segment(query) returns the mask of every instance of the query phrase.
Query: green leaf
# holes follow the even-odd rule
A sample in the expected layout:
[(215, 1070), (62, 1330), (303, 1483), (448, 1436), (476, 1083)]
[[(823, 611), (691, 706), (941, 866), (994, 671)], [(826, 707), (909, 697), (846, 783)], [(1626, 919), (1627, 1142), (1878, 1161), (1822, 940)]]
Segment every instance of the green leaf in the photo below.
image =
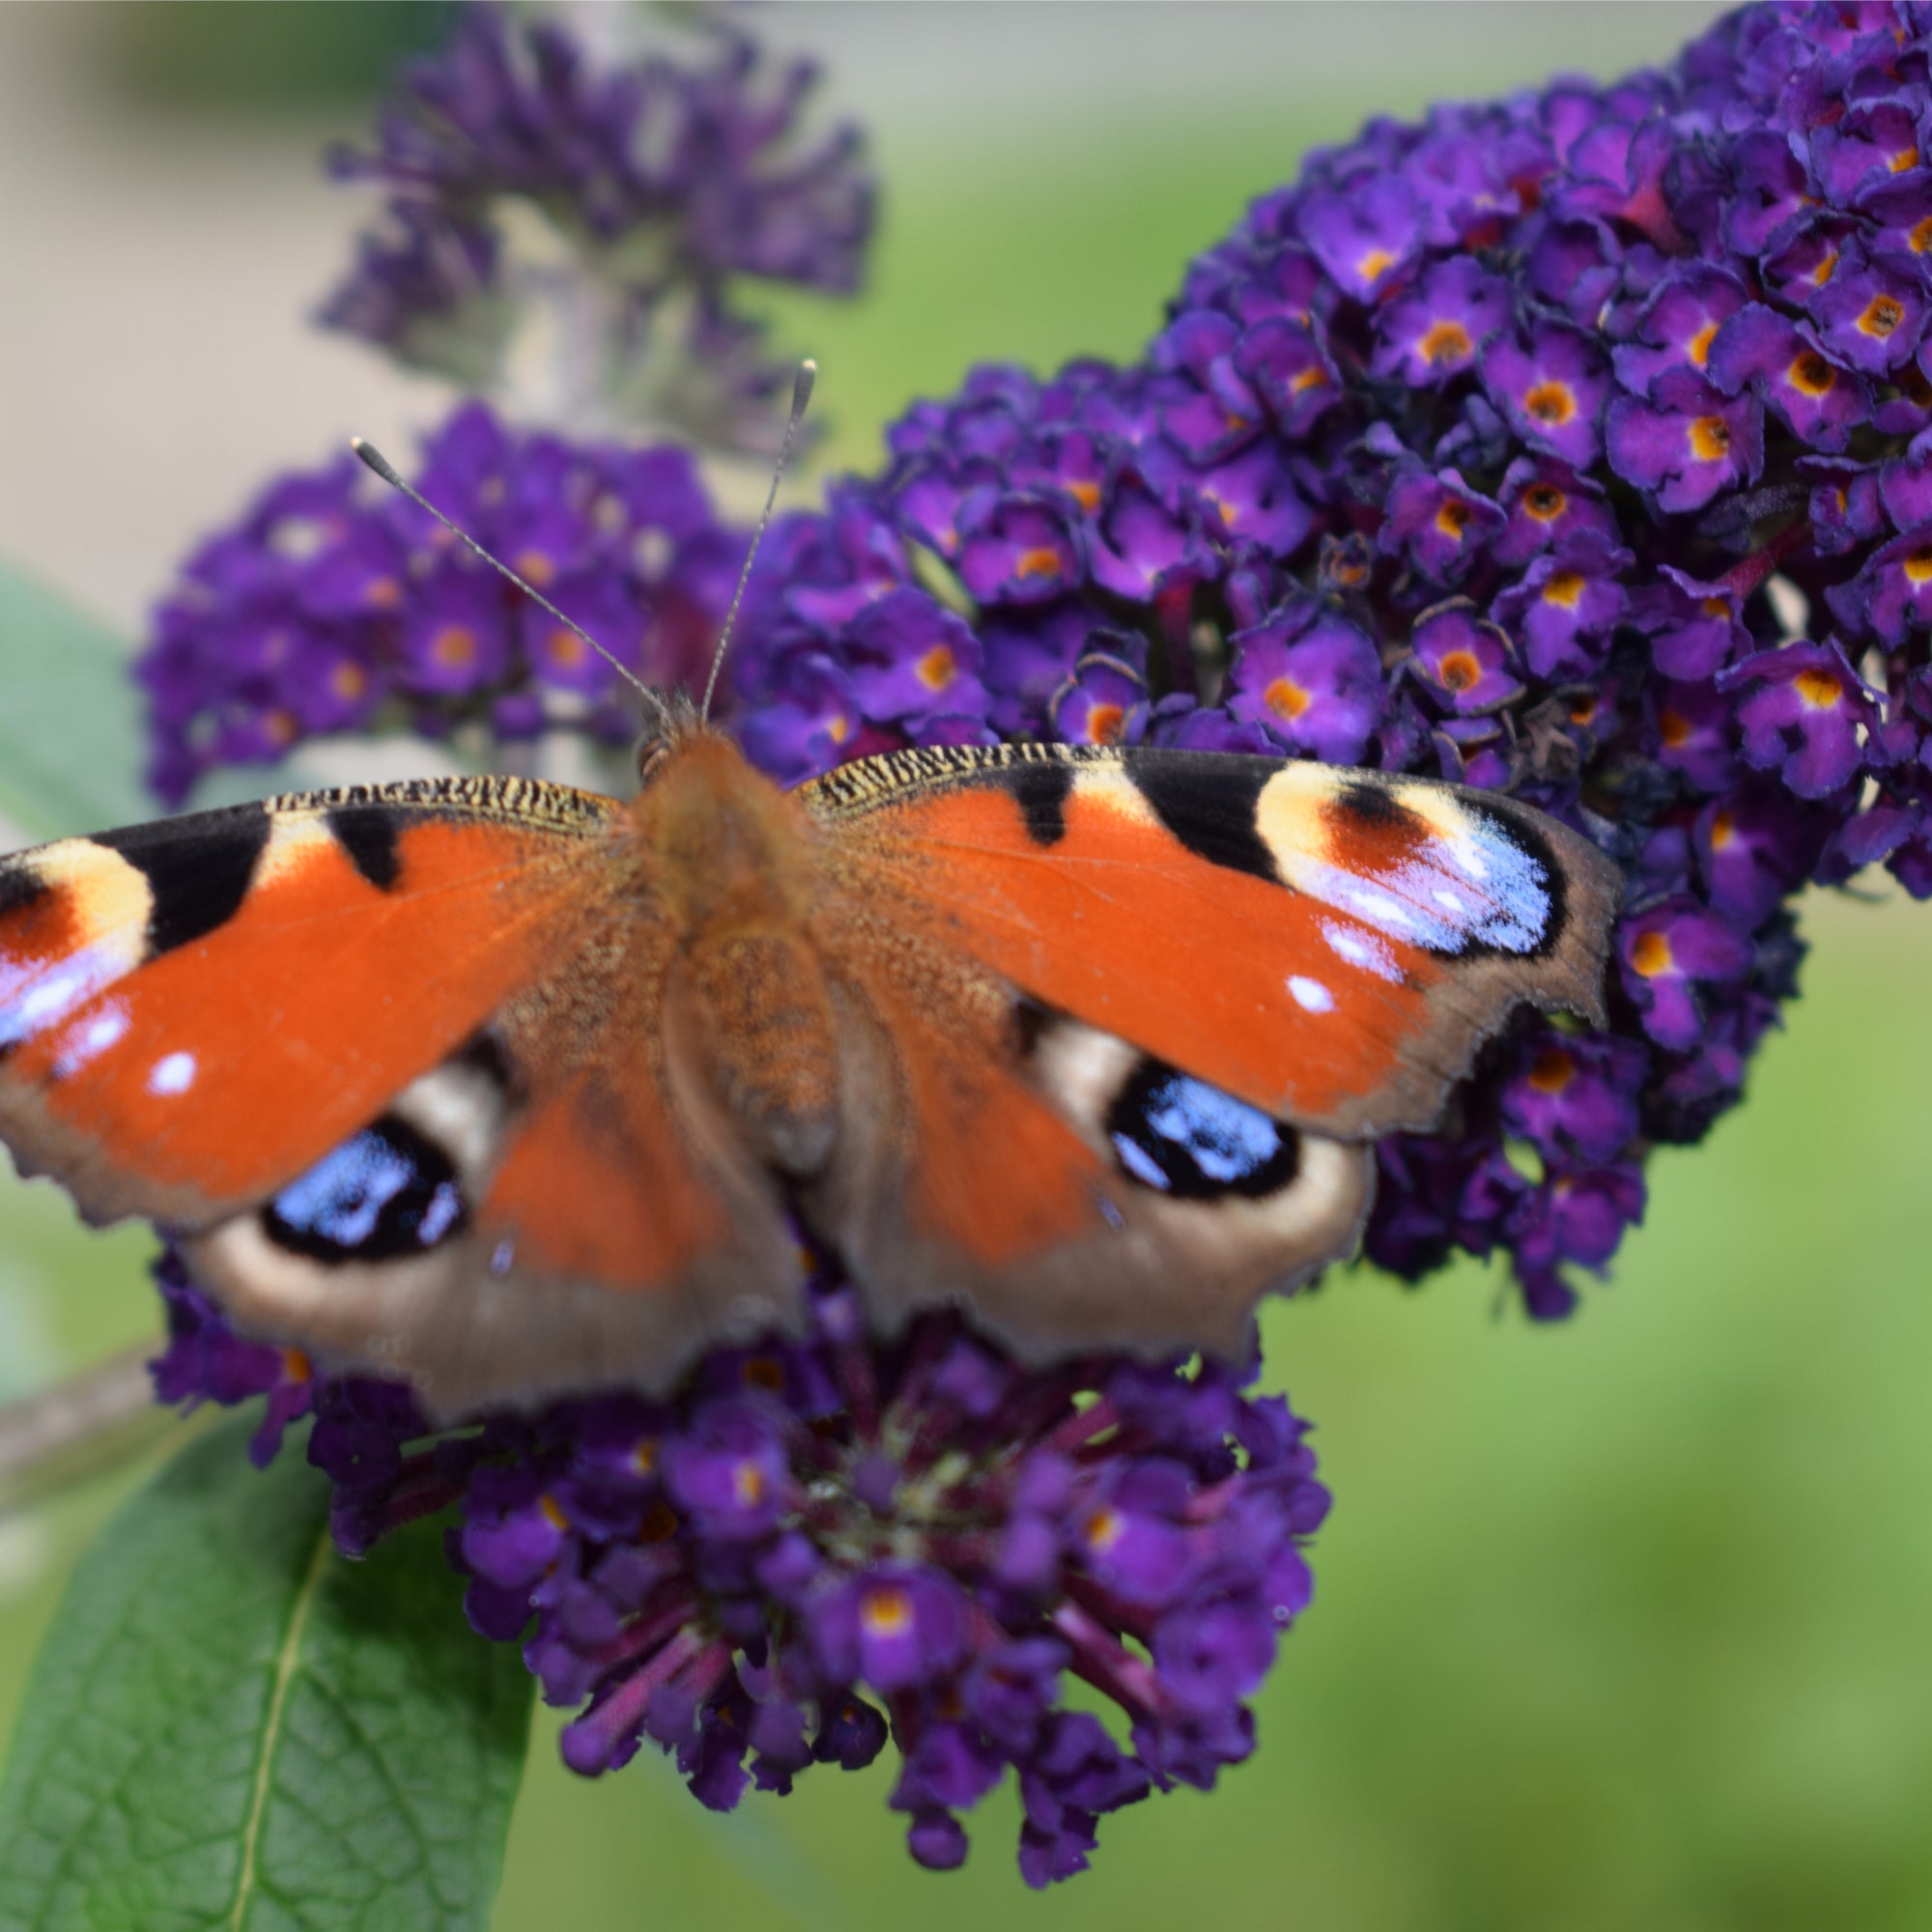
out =
[(122, 825), (154, 815), (154, 804), (142, 788), (143, 745), (137, 694), (129, 674), (128, 649), (109, 630), (10, 567), (0, 565), (0, 814), (35, 837), (48, 838)]
[(245, 1460), (250, 1418), (234, 1418), (189, 1445), (114, 1520), (76, 1570), (31, 1680), (0, 1791), (0, 1927), (6, 1932), (316, 1932), (395, 1926), (425, 1932), (487, 1925), (528, 1738), (532, 1685), (514, 1647), (489, 1644), (469, 1631), (434, 1523), (386, 1539), (364, 1564), (346, 1563), (327, 1535), (327, 1485), (291, 1450), (261, 1475)]

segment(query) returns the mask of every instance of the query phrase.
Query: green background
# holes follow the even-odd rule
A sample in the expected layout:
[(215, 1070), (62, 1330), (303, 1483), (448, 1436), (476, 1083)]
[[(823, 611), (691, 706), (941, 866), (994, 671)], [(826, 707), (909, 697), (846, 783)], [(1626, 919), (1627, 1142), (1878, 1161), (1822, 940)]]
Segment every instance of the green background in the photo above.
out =
[[(1210, 1796), (1179, 1793), (1105, 1820), (1094, 1871), (1037, 1898), (1013, 1874), (1011, 1793), (980, 1807), (966, 1869), (929, 1877), (903, 1856), (884, 1764), (857, 1776), (817, 1770), (784, 1802), (753, 1797), (728, 1820), (704, 1813), (654, 1761), (590, 1785), (563, 1774), (543, 1719), (515, 1829), (497, 1928), (978, 1926), (1007, 1910), (1056, 1928), (1186, 1919), (1219, 1929), (1296, 1923), (1332, 1932), (1509, 1928), (1920, 1927), (1932, 1921), (1932, 1446), (1927, 1099), (1932, 1094), (1932, 912), (1814, 895), (1804, 994), (1756, 1064), (1748, 1101), (1699, 1149), (1656, 1159), (1649, 1219), (1570, 1324), (1531, 1330), (1492, 1273), (1466, 1267), (1412, 1293), (1360, 1270), (1268, 1317), (1268, 1378), (1309, 1415), (1337, 1507), (1315, 1548), (1318, 1593), (1260, 1702), (1261, 1751)], [(1220, 115), (1137, 115), (1101, 137), (1042, 123), (983, 144), (955, 123), (924, 138), (903, 126), (879, 157), (891, 192), (870, 294), (852, 308), (790, 300), (779, 312), (789, 340), (818, 355), (831, 459), (870, 466), (878, 425), (915, 392), (944, 392), (972, 358), (1134, 353), (1190, 254), (1313, 140), (1337, 139), (1376, 107), (1413, 111), (1429, 81), (1405, 70), (1281, 116), (1249, 103)], [(141, 1235), (85, 1236), (50, 1189), (0, 1188), (0, 1389), (25, 1385), (153, 1327)], [(9, 1711), (72, 1556), (131, 1478), (123, 1472), (0, 1526), (0, 1710)]]

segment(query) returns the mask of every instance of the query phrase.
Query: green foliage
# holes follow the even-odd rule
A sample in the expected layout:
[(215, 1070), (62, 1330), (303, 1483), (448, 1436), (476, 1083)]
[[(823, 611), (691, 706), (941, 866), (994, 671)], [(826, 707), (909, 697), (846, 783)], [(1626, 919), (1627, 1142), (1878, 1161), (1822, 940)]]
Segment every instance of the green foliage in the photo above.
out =
[(236, 1417), (193, 1442), (122, 1510), (76, 1568), (24, 1699), (0, 1794), (0, 1927), (6, 1932), (131, 1932), (206, 1926), (251, 1932), (394, 1925), (438, 1932), (487, 1925), (527, 1737), (532, 1686), (514, 1648), (487, 1644), (468, 1631), (434, 1524), (386, 1541), (376, 1563), (347, 1564), (327, 1538), (327, 1484), (292, 1450), (262, 1475), (246, 1462), (249, 1417)]
[(0, 707), (0, 814), (33, 836), (46, 838), (118, 825), (154, 814), (153, 802), (138, 784), (143, 760), (137, 692), (128, 677), (126, 649), (107, 630), (11, 568), (0, 564), (0, 661), (5, 665), (5, 702)]

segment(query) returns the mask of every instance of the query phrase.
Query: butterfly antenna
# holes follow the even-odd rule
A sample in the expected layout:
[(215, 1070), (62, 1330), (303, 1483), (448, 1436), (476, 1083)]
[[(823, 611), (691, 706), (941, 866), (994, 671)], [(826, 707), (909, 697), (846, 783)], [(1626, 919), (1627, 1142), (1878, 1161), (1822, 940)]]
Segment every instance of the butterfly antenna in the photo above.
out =
[(762, 515), (754, 532), (712, 660), (700, 708), (700, 720), (708, 719), (708, 712), (739, 606), (744, 595), (762, 536), (770, 521), (779, 488), (791, 451), (797, 430), (809, 403), (816, 374), (816, 362), (808, 357), (798, 366), (789, 416)]
[(446, 527), (477, 556), (518, 587), (525, 595), (605, 659), (653, 708), (661, 724), (669, 725), (669, 713), (663, 697), (629, 669), (611, 651), (545, 597), (522, 576), (507, 566), (407, 482), (373, 445), (360, 437), (352, 437), (349, 445), (367, 468)]

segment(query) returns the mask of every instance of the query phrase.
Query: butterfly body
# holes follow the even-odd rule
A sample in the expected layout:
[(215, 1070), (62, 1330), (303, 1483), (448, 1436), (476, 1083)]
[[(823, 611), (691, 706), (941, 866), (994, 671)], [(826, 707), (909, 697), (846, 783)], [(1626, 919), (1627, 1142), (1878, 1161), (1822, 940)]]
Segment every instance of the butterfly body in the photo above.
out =
[(1595, 1013), (1618, 875), (1583, 838), (1519, 805), (1420, 781), (1234, 755), (1042, 747), (935, 749), (863, 760), (787, 793), (753, 769), (726, 737), (685, 719), (660, 742), (628, 804), (522, 780), (462, 780), (289, 796), (0, 859), (0, 1131), (24, 1166), (53, 1173), (96, 1219), (143, 1213), (178, 1233), (191, 1266), (245, 1330), (313, 1349), (331, 1366), (405, 1373), (441, 1414), (605, 1385), (665, 1388), (702, 1348), (799, 1323), (801, 1231), (840, 1258), (886, 1333), (919, 1308), (954, 1302), (1031, 1360), (1098, 1349), (1238, 1350), (1260, 1293), (1293, 1284), (1353, 1245), (1370, 1200), (1375, 1134), (1430, 1124), (1479, 1045), (1521, 1003)]

